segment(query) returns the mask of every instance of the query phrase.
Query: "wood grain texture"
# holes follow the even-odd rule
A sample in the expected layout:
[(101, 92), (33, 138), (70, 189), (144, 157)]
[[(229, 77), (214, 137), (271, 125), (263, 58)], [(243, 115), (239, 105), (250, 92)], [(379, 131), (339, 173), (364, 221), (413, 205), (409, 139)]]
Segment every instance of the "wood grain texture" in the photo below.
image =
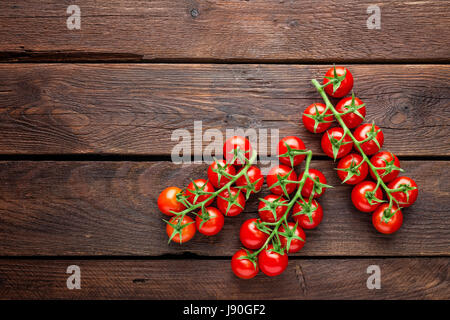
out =
[[(120, 260), (68, 260), (0, 260), (0, 299), (228, 299), (236, 300), (255, 299), (438, 299), (450, 299), (449, 274), (449, 258), (390, 258), (388, 259), (332, 259), (310, 260), (290, 260), (287, 270), (281, 276), (270, 278), (260, 273), (257, 277), (249, 281), (239, 279), (233, 275), (228, 260), (159, 260), (155, 261), (135, 260), (126, 261)], [(70, 276), (66, 272), (67, 266), (76, 264), (81, 268), (81, 290), (67, 290), (66, 279)], [(369, 275), (366, 271), (369, 265), (378, 265), (381, 270), (381, 290), (369, 290), (365, 284)]]
[[(182, 246), (175, 243), (168, 245), (163, 218), (157, 207), (157, 198), (161, 190), (170, 185), (186, 186), (191, 178), (206, 177), (206, 165), (177, 166), (167, 162), (22, 162), (0, 162), (0, 256), (69, 255), (77, 256), (88, 255), (155, 256), (188, 253), (205, 256), (231, 256), (241, 245), (239, 238), (239, 228), (246, 219), (257, 216), (257, 198), (253, 197), (247, 204), (245, 212), (239, 216), (226, 218), (224, 229), (216, 236), (210, 238), (197, 233), (194, 239)], [(396, 234), (388, 236), (377, 233), (371, 223), (371, 215), (358, 212), (350, 201), (351, 186), (340, 185), (331, 160), (313, 161), (312, 167), (323, 171), (328, 180), (335, 188), (326, 192), (320, 200), (324, 208), (324, 220), (318, 229), (307, 231), (307, 242), (299, 256), (413, 256), (450, 255), (450, 232), (449, 161), (401, 161), (406, 174), (415, 179), (420, 188), (419, 198), (414, 206), (404, 210), (404, 225)]]
[(0, 2), (0, 57), (5, 61), (42, 60), (111, 60), (140, 61), (164, 59), (180, 60), (187, 59), (231, 61), (261, 60), (266, 61), (405, 61), (419, 60), (448, 61), (450, 49), (450, 25), (448, 1), (376, 1), (381, 10), (381, 30), (369, 30), (366, 22), (370, 15), (366, 12), (370, 4), (356, 0), (346, 1), (329, 0), (285, 1), (256, 0), (248, 1), (233, 0), (224, 2), (219, 0), (208, 1), (184, 0), (167, 1), (113, 0), (107, 2), (79, 0), (76, 4), (81, 8), (81, 30), (68, 30), (66, 9), (73, 2), (32, 0), (20, 3), (10, 0)]
[[(279, 129), (279, 136), (299, 135), (316, 155), (321, 154), (320, 137), (306, 131), (301, 123), (301, 114), (308, 104), (322, 101), (310, 83), (311, 78), (321, 79), (328, 66), (278, 65), (126, 64), (2, 64), (0, 68), (0, 154), (97, 154), (142, 155), (169, 155), (180, 138), (170, 139), (174, 130), (183, 128), (193, 134), (195, 120), (203, 120), (203, 130), (218, 129), (224, 134), (227, 129), (267, 129), (269, 135)], [(367, 121), (375, 121), (385, 132), (385, 148), (401, 156), (450, 156), (449, 124), (450, 120), (450, 65), (350, 65), (350, 69), (356, 80), (354, 91), (367, 105)], [(212, 143), (221, 150), (222, 141), (217, 140)], [(203, 147), (212, 144), (210, 140), (203, 139)], [(193, 143), (201, 143), (198, 138), (193, 137)], [(198, 147), (193, 153), (200, 154)]]

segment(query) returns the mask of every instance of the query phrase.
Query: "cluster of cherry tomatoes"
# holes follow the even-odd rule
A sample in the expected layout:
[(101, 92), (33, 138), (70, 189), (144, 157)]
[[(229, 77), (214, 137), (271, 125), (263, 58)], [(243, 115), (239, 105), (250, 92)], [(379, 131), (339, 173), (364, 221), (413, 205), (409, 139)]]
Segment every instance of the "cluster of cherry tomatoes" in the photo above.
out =
[[(324, 133), (321, 140), (321, 146), (325, 154), (334, 159), (340, 159), (337, 166), (339, 179), (348, 185), (355, 185), (352, 191), (351, 198), (354, 205), (361, 212), (372, 212), (372, 223), (379, 232), (387, 234), (393, 233), (399, 229), (403, 222), (403, 216), (400, 209), (411, 206), (416, 200), (418, 195), (418, 189), (415, 181), (408, 177), (398, 175), (402, 171), (399, 160), (393, 153), (381, 150), (384, 142), (384, 135), (380, 128), (374, 124), (362, 123), (366, 114), (365, 104), (352, 93), (352, 96), (341, 99), (335, 107), (321, 103), (315, 103), (306, 108), (302, 118), (305, 128), (314, 133)], [(346, 67), (333, 67), (326, 73), (322, 87), (327, 94), (335, 98), (341, 98), (349, 94), (353, 87), (353, 76)], [(335, 117), (341, 126), (329, 128)], [(383, 188), (387, 197), (386, 201), (383, 192)], [(368, 179), (369, 173), (373, 181)], [(355, 129), (353, 133), (349, 129)]]
[[(224, 216), (237, 216), (244, 210), (246, 202), (250, 195), (260, 191), (264, 181), (261, 171), (257, 166), (251, 165), (248, 162), (253, 151), (247, 138), (235, 136), (227, 140), (223, 148), (226, 159), (216, 159), (207, 169), (208, 180), (202, 179), (193, 180), (184, 190), (174, 186), (164, 189), (158, 197), (158, 206), (161, 212), (171, 217), (166, 226), (166, 231), (170, 241), (184, 243), (192, 239), (197, 231), (207, 236), (215, 235), (221, 231), (225, 221)], [(195, 221), (187, 214), (192, 212), (195, 216)], [(212, 205), (216, 199), (216, 206)]]

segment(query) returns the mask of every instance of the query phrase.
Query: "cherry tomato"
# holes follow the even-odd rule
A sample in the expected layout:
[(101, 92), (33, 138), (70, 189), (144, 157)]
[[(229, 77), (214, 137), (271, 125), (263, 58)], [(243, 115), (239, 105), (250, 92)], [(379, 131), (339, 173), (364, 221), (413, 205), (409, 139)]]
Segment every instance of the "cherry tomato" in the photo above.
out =
[[(355, 128), (361, 124), (366, 114), (366, 108), (367, 107), (363, 106), (359, 108), (357, 107), (364, 104), (359, 98), (355, 97), (354, 100), (354, 104), (352, 107), (352, 101), (353, 101), (352, 97), (347, 97), (340, 100), (335, 109), (340, 113), (348, 112), (349, 110), (354, 111), (341, 116), (341, 118), (349, 129)], [(360, 117), (356, 112), (357, 111), (363, 118)]]
[[(254, 190), (250, 192), (252, 193), (259, 192), (264, 182), (264, 178), (259, 168), (255, 166), (250, 166), (248, 170), (247, 171), (247, 175), (251, 184), (253, 184), (253, 185)], [(236, 185), (239, 186), (246, 186), (249, 184), (244, 174), (241, 177), (236, 180)], [(244, 169), (240, 169), (238, 173), (242, 170)]]
[(265, 249), (260, 252), (258, 256), (259, 266), (260, 270), (265, 274), (269, 276), (276, 276), (282, 273), (286, 268), (288, 264), (288, 258), (287, 253), (281, 254), (273, 251), (273, 245), (269, 244)]
[[(370, 160), (372, 164), (376, 167), (382, 167), (386, 169), (378, 169), (376, 170), (378, 174), (382, 179), (383, 182), (387, 182), (391, 181), (397, 177), (400, 171), (400, 170), (394, 168), (393, 166), (400, 168), (400, 162), (397, 157), (393, 154), (385, 151), (381, 151), (373, 156)], [(371, 170), (370, 173), (373, 179), (377, 180), (375, 175)]]
[[(288, 146), (291, 150), (295, 149), (300, 150), (305, 150), (305, 146), (302, 140), (299, 138), (295, 136), (287, 136), (280, 140), (280, 141), (278, 145), (278, 155), (282, 155), (288, 153)], [(283, 164), (290, 166), (296, 166), (300, 164), (305, 158), (305, 155), (295, 155), (293, 158), (293, 163), (291, 163), (289, 156), (285, 157), (279, 157), (279, 161)]]
[[(295, 253), (301, 250), (305, 244), (306, 238), (305, 232), (297, 225), (296, 227), (294, 222), (288, 222), (288, 226), (294, 236), (301, 238), (302, 240), (292, 237), (289, 248), (288, 253)], [(280, 241), (282, 245), (283, 248), (287, 248), (288, 241), (289, 237), (284, 236), (280, 234)], [(287, 229), (283, 223), (279, 228), (278, 231), (281, 233), (286, 233), (286, 229)]]
[[(217, 198), (217, 205), (219, 209), (224, 215), (229, 216), (235, 216), (241, 213), (245, 207), (245, 197), (242, 191), (238, 189), (234, 188), (230, 188), (231, 196), (227, 188), (220, 193)], [(224, 200), (226, 199), (231, 201)]]
[[(178, 231), (171, 240), (175, 242), (182, 243), (184, 243), (192, 239), (195, 234), (196, 230), (195, 225), (193, 219), (186, 215), (182, 218), (181, 225), (181, 237), (180, 239), (180, 234)], [(175, 228), (169, 224), (167, 224), (166, 227), (166, 231), (169, 238), (173, 235)], [(177, 225), (179, 220), (182, 217), (173, 216), (169, 221), (172, 225)]]
[[(375, 198), (382, 200), (384, 196), (380, 187), (378, 187), (374, 194), (373, 192), (376, 187), (376, 183), (369, 181), (363, 181), (358, 184), (353, 188), (351, 196), (353, 204), (359, 211), (366, 212), (371, 212), (375, 210), (381, 203), (373, 199)], [(372, 199), (372, 205), (369, 203), (369, 199)]]
[[(294, 204), (293, 211), (293, 217), (294, 221), (298, 222), (299, 226), (305, 229), (313, 229), (317, 227), (321, 222), (323, 218), (323, 211), (322, 207), (316, 200), (312, 200), (311, 204), (308, 204), (308, 202), (300, 199)], [(311, 216), (311, 220), (308, 214), (309, 212)]]
[(161, 212), (169, 216), (173, 216), (174, 214), (170, 211), (176, 212), (180, 212), (185, 209), (185, 207), (182, 203), (177, 200), (177, 194), (181, 193), (182, 191), (180, 188), (176, 187), (169, 187), (165, 189), (160, 193), (160, 194), (157, 201), (159, 209)]
[[(271, 192), (278, 195), (285, 195), (282, 185), (284, 185), (286, 190), (287, 194), (291, 194), (297, 188), (297, 184), (293, 183), (287, 183), (286, 180), (293, 181), (297, 180), (297, 176), (293, 169), (287, 166), (283, 165), (278, 165), (271, 168), (267, 176), (267, 184)], [(280, 185), (278, 183), (280, 179)]]
[(198, 189), (202, 190), (204, 192), (214, 192), (215, 190), (211, 183), (207, 181), (204, 179), (198, 179), (196, 180), (195, 180), (189, 184), (186, 190), (186, 195), (188, 196), (188, 200), (190, 203), (195, 205), (204, 201), (211, 197), (211, 199), (207, 201), (208, 202), (204, 205), (206, 206), (210, 205), (213, 201), (215, 199), (210, 196), (212, 195), (204, 194), (206, 195), (201, 195), (196, 198), (196, 195), (192, 192), (196, 190), (195, 185), (196, 185)]
[(223, 151), (224, 159), (225, 157), (227, 163), (240, 165), (242, 164), (240, 159), (235, 159), (233, 162), (234, 154), (234, 150), (240, 149), (248, 160), (251, 157), (252, 149), (251, 145), (249, 141), (249, 140), (244, 137), (240, 136), (234, 136), (228, 139), (227, 139), (223, 147)]
[[(351, 138), (347, 135), (344, 137), (344, 130), (339, 127), (335, 127), (326, 131), (322, 137), (321, 144), (322, 149), (326, 155), (332, 158), (336, 158), (340, 158), (346, 155), (351, 151), (353, 147), (353, 143)], [(336, 157), (334, 155), (334, 150), (336, 150)]]
[[(380, 150), (383, 145), (384, 141), (384, 136), (382, 132), (378, 126), (370, 124), (363, 124), (356, 129), (354, 133), (354, 137), (359, 141), (363, 141), (370, 136), (373, 140), (366, 141), (360, 146), (366, 155), (372, 155), (376, 153)], [(375, 138), (378, 141), (379, 147), (377, 145), (374, 141)], [(379, 129), (380, 131), (376, 133)]]
[(336, 78), (341, 79), (340, 84), (335, 84), (331, 84), (325, 87), (325, 91), (328, 95), (333, 97), (338, 98), (342, 97), (346, 95), (352, 90), (353, 86), (353, 76), (347, 68), (337, 66), (339, 67), (333, 67), (329, 69), (325, 75), (324, 79), (323, 84), (326, 84)]
[[(381, 204), (373, 213), (372, 218), (372, 222), (377, 231), (384, 234), (391, 234), (395, 232), (402, 226), (403, 220), (403, 216), (401, 210), (399, 210), (397, 206), (393, 205), (389, 214), (389, 204)], [(388, 221), (384, 221), (383, 216), (393, 214), (394, 214)]]
[(224, 223), (224, 217), (222, 213), (218, 209), (214, 207), (207, 207), (205, 209), (209, 218), (202, 216), (202, 211), (198, 211), (198, 215), (196, 218), (196, 226), (198, 231), (203, 234), (209, 236), (215, 235), (220, 232), (223, 227)]
[(217, 172), (219, 165), (227, 174), (231, 175), (235, 175), (236, 173), (235, 167), (231, 165), (226, 163), (225, 161), (221, 159), (222, 160), (217, 160), (212, 163), (208, 168), (207, 172), (209, 181), (212, 183), (215, 188), (219, 189), (226, 185), (230, 180), (228, 177), (222, 174), (219, 175)]
[(313, 103), (305, 109), (302, 118), (303, 123), (306, 129), (311, 132), (315, 133), (319, 133), (323, 132), (329, 128), (333, 119), (333, 115), (331, 110), (327, 110), (325, 113), (326, 106), (322, 103)]
[[(337, 167), (338, 169), (338, 175), (341, 181), (345, 181), (346, 184), (353, 185), (358, 183), (362, 181), (367, 177), (368, 171), (368, 166), (366, 162), (363, 162), (363, 159), (361, 155), (353, 153), (346, 156), (340, 160)], [(343, 171), (340, 169), (345, 169), (349, 171)], [(347, 178), (350, 173), (351, 177), (347, 179)]]
[(242, 225), (240, 229), (240, 239), (242, 243), (246, 248), (253, 249), (258, 249), (262, 247), (267, 239), (269, 235), (257, 228), (259, 221), (255, 218), (251, 219), (247, 219)]
[[(417, 199), (418, 195), (418, 187), (415, 181), (410, 178), (405, 176), (401, 176), (396, 178), (388, 184), (388, 188), (392, 189), (405, 188), (405, 191), (397, 191), (390, 194), (398, 201), (398, 205), (402, 208), (411, 206)], [(411, 190), (406, 190), (410, 188), (416, 188)]]
[[(328, 183), (325, 177), (319, 170), (313, 169), (309, 169), (309, 174), (313, 179), (312, 181), (311, 178), (307, 178), (304, 184), (302, 189), (301, 194), (304, 198), (309, 199), (310, 195), (314, 192), (313, 198), (318, 198), (324, 193), (326, 188), (324, 187), (320, 187), (314, 184), (313, 180), (324, 184)], [(298, 178), (299, 181), (303, 178), (304, 172)]]
[(252, 253), (252, 251), (248, 250), (248, 253), (243, 249), (236, 251), (232, 258), (231, 263), (232, 270), (236, 276), (242, 279), (250, 279), (256, 276), (259, 271), (259, 267), (257, 261), (253, 262), (250, 260), (242, 257), (245, 257)]
[[(282, 205), (277, 205), (277, 203), (283, 203), (287, 204), (287, 201), (282, 196), (270, 194), (263, 198), (265, 201), (260, 200), (258, 207), (258, 212), (260, 217), (262, 221), (272, 223), (280, 220), (284, 215), (286, 211), (287, 207)], [(276, 215), (276, 220), (275, 218)]]

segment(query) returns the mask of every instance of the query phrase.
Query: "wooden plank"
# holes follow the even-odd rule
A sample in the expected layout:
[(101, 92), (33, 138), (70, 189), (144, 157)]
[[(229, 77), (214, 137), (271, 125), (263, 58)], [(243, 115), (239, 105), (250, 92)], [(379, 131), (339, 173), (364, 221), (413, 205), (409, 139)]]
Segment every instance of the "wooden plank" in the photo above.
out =
[[(247, 281), (239, 279), (232, 274), (228, 260), (106, 260), (0, 260), (0, 299), (231, 299), (235, 300), (256, 299), (439, 299), (450, 299), (449, 276), (449, 258), (391, 258), (389, 259), (330, 259), (290, 260), (287, 270), (280, 276), (271, 278), (260, 273), (256, 278)], [(69, 276), (66, 272), (68, 265), (79, 265), (81, 272), (81, 290), (67, 290), (66, 281)], [(381, 290), (368, 290), (366, 283), (368, 276), (366, 268), (371, 265), (379, 265), (381, 272)]]
[[(306, 131), (301, 123), (301, 114), (308, 104), (322, 101), (310, 83), (310, 79), (322, 77), (328, 67), (297, 65), (257, 65), (101, 64), (73, 65), (61, 64), (2, 64), (0, 68), (0, 152), (4, 154), (87, 154), (170, 155), (173, 146), (179, 143), (178, 137), (172, 142), (171, 136), (175, 129), (187, 129), (193, 134), (195, 120), (203, 120), (203, 133), (208, 129), (218, 129), (225, 135), (226, 129), (268, 129), (269, 136), (279, 130), (279, 136), (299, 135), (314, 152), (322, 155), (319, 137)], [(349, 66), (356, 79), (355, 91), (365, 102), (368, 108), (367, 121), (375, 121), (385, 132), (385, 148), (401, 156), (450, 156), (449, 128), (450, 118), (450, 65), (353, 65)], [(221, 140), (212, 142), (221, 150)], [(209, 145), (211, 141), (204, 139), (203, 146)], [(198, 147), (193, 153), (201, 153)]]
[[(244, 220), (256, 216), (257, 198), (253, 197), (247, 204), (245, 212), (239, 216), (227, 218), (224, 228), (220, 234), (209, 238), (200, 234), (182, 246), (175, 243), (167, 244), (163, 214), (158, 211), (156, 202), (160, 191), (170, 185), (186, 186), (191, 178), (206, 177), (206, 165), (179, 166), (164, 162), (0, 162), (0, 256), (119, 255), (159, 256), (165, 254), (175, 254), (190, 253), (209, 256), (231, 256), (241, 245), (238, 235), (240, 227)], [(450, 228), (449, 161), (401, 161), (406, 174), (414, 178), (420, 187), (419, 198), (414, 206), (404, 210), (404, 226), (394, 235), (388, 236), (380, 234), (372, 227), (370, 214), (361, 213), (354, 209), (350, 200), (351, 186), (340, 185), (331, 161), (313, 161), (312, 167), (322, 170), (335, 189), (327, 191), (320, 201), (324, 208), (324, 220), (317, 230), (307, 231), (307, 242), (299, 256), (413, 256), (450, 255)]]
[(423, 1), (377, 1), (381, 14), (381, 29), (370, 30), (367, 26), (369, 4), (354, 0), (344, 2), (335, 0), (279, 1), (262, 0), (250, 1), (185, 1), (181, 0), (169, 1), (112, 0), (107, 2), (79, 0), (77, 4), (81, 11), (81, 30), (68, 30), (66, 9), (72, 3), (57, 1), (44, 1), (34, 0), (19, 4), (11, 0), (5, 0), (0, 3), (0, 50), (3, 61), (44, 60), (113, 60), (140, 61), (164, 59), (181, 60), (185, 59), (239, 61), (257, 60), (264, 61), (376, 61), (449, 60), (450, 40), (449, 4), (446, 0)]

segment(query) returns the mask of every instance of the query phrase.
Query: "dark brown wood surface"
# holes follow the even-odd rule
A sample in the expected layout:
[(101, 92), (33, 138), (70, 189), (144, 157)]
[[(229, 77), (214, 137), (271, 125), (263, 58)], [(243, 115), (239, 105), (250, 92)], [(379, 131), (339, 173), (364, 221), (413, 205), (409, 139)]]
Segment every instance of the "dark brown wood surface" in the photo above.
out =
[[(257, 216), (257, 196), (252, 197), (241, 216), (227, 218), (224, 229), (218, 236), (208, 237), (199, 234), (191, 241), (182, 246), (176, 243), (168, 244), (163, 220), (164, 216), (157, 208), (157, 196), (166, 186), (175, 185), (183, 187), (189, 183), (190, 178), (206, 178), (206, 165), (180, 166), (167, 162), (0, 162), (1, 183), (0, 189), (0, 255), (14, 256), (51, 255), (120, 255), (159, 256), (165, 254), (192, 253), (201, 256), (230, 256), (242, 246), (239, 240), (239, 227), (246, 219)], [(324, 208), (324, 221), (317, 230), (307, 231), (307, 243), (299, 256), (423, 256), (446, 255), (450, 247), (450, 207), (448, 171), (450, 162), (446, 161), (401, 161), (406, 175), (414, 178), (420, 187), (420, 198), (414, 206), (404, 210), (405, 221), (403, 227), (393, 236), (380, 235), (372, 226), (370, 214), (362, 213), (353, 208), (350, 198), (351, 187), (340, 183), (334, 170), (332, 161), (313, 161), (312, 167), (322, 170), (334, 189), (327, 190), (324, 196), (319, 200)]]
[[(380, 1), (369, 3), (356, 0), (346, 1), (331, 0), (283, 1), (257, 0), (247, 1), (234, 0), (225, 2), (220, 0), (208, 1), (183, 0), (169, 1), (94, 1), (80, 0), (76, 2), (81, 11), (81, 30), (68, 30), (66, 24), (67, 17), (66, 10), (70, 2), (36, 0), (17, 3), (12, 0), (3, 0), (0, 4), (0, 56), (5, 61), (38, 60), (113, 60), (117, 61), (168, 60), (193, 60), (246, 61), (250, 60), (279, 61), (416, 61), (449, 61), (450, 41), (450, 21), (447, 1)], [(381, 30), (368, 30), (366, 22), (370, 15), (366, 11), (371, 4), (377, 4), (381, 10)]]
[[(267, 299), (450, 299), (449, 258), (395, 258), (290, 260), (287, 271), (278, 277), (268, 277), (260, 274), (251, 281), (241, 280), (234, 276), (230, 269), (228, 260), (109, 260), (0, 260), (0, 298), (33, 299), (127, 299), (131, 297), (138, 299), (175, 299)], [(382, 271), (382, 288), (378, 290), (369, 290), (366, 283), (368, 275), (367, 268), (371, 265), (379, 265)], [(81, 282), (81, 290), (68, 290), (66, 286), (67, 268), (70, 264), (80, 266)]]
[[(0, 69), (0, 149), (2, 154), (87, 154), (160, 155), (170, 155), (172, 148), (179, 142), (170, 140), (174, 129), (187, 129), (193, 134), (195, 120), (202, 120), (203, 130), (217, 129), (224, 133), (226, 129), (245, 128), (279, 130), (280, 137), (287, 135), (299, 135), (316, 155), (321, 155), (320, 137), (306, 131), (301, 123), (301, 114), (309, 104), (322, 101), (309, 80), (323, 77), (324, 66), (285, 65), (144, 64), (2, 64)], [(374, 121), (382, 128), (385, 135), (385, 148), (400, 156), (450, 156), (450, 142), (448, 136), (450, 117), (450, 65), (351, 65), (351, 70), (357, 80), (354, 89), (367, 105), (367, 121)], [(223, 142), (215, 141), (220, 150)], [(205, 139), (202, 146), (211, 144)], [(191, 153), (202, 152), (197, 149)]]

